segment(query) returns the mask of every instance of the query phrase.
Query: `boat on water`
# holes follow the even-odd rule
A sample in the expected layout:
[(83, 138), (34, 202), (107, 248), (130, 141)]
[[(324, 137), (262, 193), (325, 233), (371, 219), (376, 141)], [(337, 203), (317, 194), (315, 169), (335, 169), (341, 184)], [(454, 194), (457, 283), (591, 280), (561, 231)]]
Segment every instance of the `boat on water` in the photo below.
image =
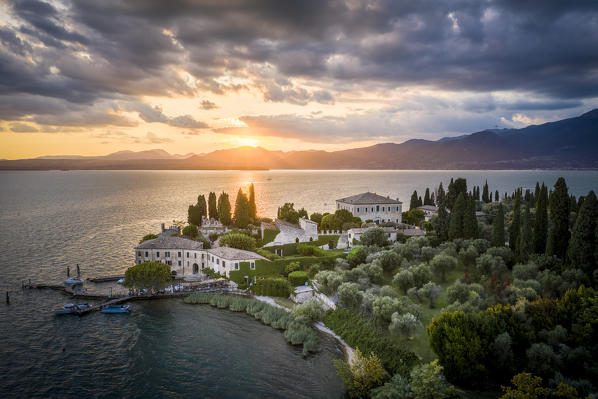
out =
[(66, 304), (60, 309), (56, 309), (52, 311), (57, 315), (66, 314), (74, 314), (79, 312), (80, 311), (88, 309), (90, 305), (86, 303), (82, 303), (84, 304)]
[(83, 284), (83, 280), (79, 278), (67, 277), (64, 281), (65, 284), (72, 285), (79, 285)]
[(123, 284), (125, 280), (126, 279), (122, 278), (118, 280), (117, 283), (119, 284)]
[(131, 308), (130, 305), (110, 305), (100, 310), (101, 313), (129, 313)]

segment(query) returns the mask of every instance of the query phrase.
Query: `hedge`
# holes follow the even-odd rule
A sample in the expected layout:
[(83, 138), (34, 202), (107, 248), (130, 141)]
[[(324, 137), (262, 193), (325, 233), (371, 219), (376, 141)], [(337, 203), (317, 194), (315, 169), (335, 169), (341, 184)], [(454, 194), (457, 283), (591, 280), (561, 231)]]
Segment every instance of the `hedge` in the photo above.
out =
[[(277, 250), (282, 249), (284, 256), (294, 255), (298, 253), (298, 246), (304, 246), (319, 247), (323, 245), (328, 245), (329, 241), (334, 241), (334, 248), (336, 248), (340, 235), (320, 235), (317, 241), (312, 241), (297, 243), (292, 243), (273, 246), (267, 247), (262, 248), (275, 254)], [(266, 242), (263, 243), (266, 244)]]
[(304, 271), (294, 271), (288, 275), (288, 279), (292, 286), (294, 287), (304, 285), (307, 280), (308, 282), (308, 273)]
[(258, 279), (256, 284), (251, 287), (251, 291), (258, 295), (270, 296), (283, 297), (288, 297), (292, 290), (288, 280), (281, 277), (268, 277), (264, 278)]
[(262, 245), (263, 245), (267, 244), (275, 240), (276, 235), (280, 232), (278, 230), (270, 229), (264, 229), (262, 240)]
[(346, 256), (346, 254), (333, 253), (331, 256), (321, 257), (298, 257), (286, 258), (270, 261), (259, 259), (255, 261), (255, 269), (251, 270), (249, 262), (239, 262), (239, 270), (230, 271), (229, 275), (229, 279), (239, 284), (246, 282), (245, 276), (249, 276), (252, 282), (254, 277), (255, 276), (286, 276), (285, 267), (292, 262), (298, 262), (305, 268), (313, 264), (320, 263), (325, 263), (329, 262), (333, 263), (336, 258)]

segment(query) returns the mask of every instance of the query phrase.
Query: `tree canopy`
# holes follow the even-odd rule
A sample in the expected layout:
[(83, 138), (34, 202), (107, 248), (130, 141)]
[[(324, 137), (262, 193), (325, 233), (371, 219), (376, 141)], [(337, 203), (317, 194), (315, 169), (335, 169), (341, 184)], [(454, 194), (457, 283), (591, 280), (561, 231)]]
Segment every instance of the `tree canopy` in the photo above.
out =
[(172, 278), (170, 266), (160, 262), (144, 262), (128, 268), (125, 273), (125, 279), (123, 286), (130, 288), (156, 290), (166, 287), (172, 280)]
[(218, 217), (220, 221), (223, 225), (227, 226), (231, 224), (231, 206), (228, 193), (222, 192), (218, 199)]

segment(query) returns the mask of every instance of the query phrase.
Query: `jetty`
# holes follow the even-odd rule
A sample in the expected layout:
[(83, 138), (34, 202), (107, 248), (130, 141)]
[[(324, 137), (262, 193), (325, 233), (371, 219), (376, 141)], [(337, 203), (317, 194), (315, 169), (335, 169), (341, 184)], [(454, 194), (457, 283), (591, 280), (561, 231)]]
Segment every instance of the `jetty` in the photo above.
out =
[(111, 275), (109, 276), (103, 276), (91, 278), (87, 278), (86, 280), (91, 282), (98, 283), (114, 281), (117, 281), (121, 279), (123, 279), (126, 277), (123, 275)]

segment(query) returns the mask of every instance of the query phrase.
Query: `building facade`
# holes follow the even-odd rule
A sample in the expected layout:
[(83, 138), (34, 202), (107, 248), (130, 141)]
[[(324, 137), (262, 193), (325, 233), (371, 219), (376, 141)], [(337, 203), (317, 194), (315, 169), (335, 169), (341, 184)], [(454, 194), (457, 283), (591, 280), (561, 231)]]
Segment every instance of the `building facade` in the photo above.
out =
[(251, 270), (255, 270), (255, 262), (260, 259), (267, 260), (266, 258), (254, 252), (228, 247), (219, 247), (205, 250), (206, 258), (206, 267), (207, 267), (222, 275), (229, 277), (231, 271), (240, 270), (240, 262), (248, 262)]
[[(393, 242), (397, 242), (397, 237), (401, 235), (409, 237), (416, 236), (426, 236), (426, 231), (418, 228), (414, 228), (410, 227), (409, 228), (383, 227), (383, 229), (387, 236), (388, 241)], [(352, 228), (347, 231), (348, 239), (348, 243), (349, 247), (354, 246), (354, 242), (359, 242), (362, 234), (370, 228)]]
[(144, 241), (135, 247), (135, 264), (151, 261), (160, 262), (170, 265), (172, 270), (179, 274), (198, 274), (201, 269), (206, 266), (206, 258), (202, 243), (188, 238), (169, 235), (173, 232), (168, 231), (160, 233), (157, 238)]
[(402, 202), (397, 199), (393, 199), (388, 196), (386, 197), (370, 192), (364, 193), (336, 200), (336, 209), (347, 209), (353, 216), (360, 217), (362, 221), (371, 220), (376, 223), (390, 222), (401, 223), (402, 219)]

